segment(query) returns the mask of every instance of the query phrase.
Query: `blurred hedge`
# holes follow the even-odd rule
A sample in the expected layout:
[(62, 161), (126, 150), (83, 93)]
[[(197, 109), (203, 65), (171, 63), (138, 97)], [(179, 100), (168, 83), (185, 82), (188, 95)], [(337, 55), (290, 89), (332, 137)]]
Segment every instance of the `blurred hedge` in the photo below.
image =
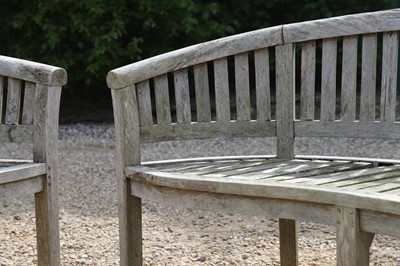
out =
[(299, 0), (253, 0), (245, 1), (223, 0), (218, 1), (204, 0), (87, 0), (8, 0), (0, 7), (0, 54), (23, 58), (60, 66), (66, 68), (69, 74), (68, 92), (78, 93), (83, 90), (91, 90), (106, 89), (105, 76), (110, 69), (164, 52), (200, 42), (232, 34), (280, 24), (338, 15), (386, 9), (394, 7), (394, 0), (375, 1), (371, 0), (317, 0), (313, 1)]

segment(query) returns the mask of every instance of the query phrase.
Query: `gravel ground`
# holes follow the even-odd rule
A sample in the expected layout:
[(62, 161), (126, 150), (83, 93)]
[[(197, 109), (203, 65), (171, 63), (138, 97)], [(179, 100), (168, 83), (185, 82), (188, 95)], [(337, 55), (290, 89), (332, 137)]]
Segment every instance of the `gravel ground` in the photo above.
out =
[[(114, 166), (115, 156), (114, 130), (112, 125), (75, 124), (60, 127), (60, 147), (59, 162), (61, 260), (63, 265), (119, 265), (116, 183), (114, 179)], [(144, 202), (143, 214), (144, 260), (146, 265), (279, 265), (278, 235), (277, 220), (264, 217), (254, 217), (166, 207), (155, 203)], [(33, 197), (27, 197), (13, 201), (0, 203), (0, 265), (31, 265), (36, 263), (36, 252)], [(223, 140), (174, 142), (144, 145), (142, 154), (143, 160), (169, 159), (183, 157), (253, 154), (274, 154), (274, 141), (270, 139), (255, 139), (253, 140), (235, 140), (230, 142)], [(400, 141), (305, 139), (299, 139), (298, 144), (298, 154), (309, 154), (367, 156), (373, 153), (385, 158), (400, 158)], [(301, 222), (299, 230), (299, 255), (300, 265), (336, 265), (335, 232), (333, 227), (305, 222)], [(400, 265), (400, 240), (385, 236), (378, 235), (375, 239), (372, 248), (372, 265)], [(8, 144), (0, 147), (1, 157), (29, 158), (30, 145)]]

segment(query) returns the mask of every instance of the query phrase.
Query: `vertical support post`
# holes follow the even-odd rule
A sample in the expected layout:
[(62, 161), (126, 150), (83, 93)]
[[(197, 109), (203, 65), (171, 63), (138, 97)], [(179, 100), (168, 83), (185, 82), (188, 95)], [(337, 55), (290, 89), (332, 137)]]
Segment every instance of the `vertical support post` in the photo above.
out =
[[(294, 123), (295, 113), (295, 81), (294, 77), (295, 69), (295, 52), (293, 43), (276, 47), (276, 87), (277, 85), (276, 93), (277, 109), (276, 113), (277, 127), (277, 158), (290, 159), (294, 157), (295, 153)], [(297, 236), (297, 223), (295, 220), (285, 219), (279, 219), (280, 241), (280, 257), (282, 266), (291, 266), (298, 265)]]
[(372, 243), (374, 237), (374, 233), (364, 232), (360, 230), (360, 221), (359, 212), (356, 208), (340, 207), (336, 207), (337, 231), (337, 266), (344, 266), (350, 265), (361, 266), (365, 266), (369, 265), (369, 249)]
[(37, 84), (35, 95), (34, 118), (33, 116), (34, 130), (33, 156), (34, 162), (45, 162), (47, 167), (47, 172), (44, 177), (45, 181), (43, 187), (43, 191), (35, 194), (35, 206), (37, 234), (38, 256), (38, 265), (46, 266), (53, 265), (60, 265), (59, 219), (58, 186), (58, 133), (59, 111), (59, 105), (61, 94), (61, 86), (49, 86)]
[(117, 154), (118, 199), (119, 221), (120, 255), (120, 265), (127, 266), (137, 266), (143, 264), (142, 255), (142, 218), (141, 199), (131, 195), (130, 183), (125, 174), (125, 167), (140, 164), (139, 121), (139, 117), (135, 87), (131, 86), (121, 90), (112, 90), (113, 105), (115, 118)]

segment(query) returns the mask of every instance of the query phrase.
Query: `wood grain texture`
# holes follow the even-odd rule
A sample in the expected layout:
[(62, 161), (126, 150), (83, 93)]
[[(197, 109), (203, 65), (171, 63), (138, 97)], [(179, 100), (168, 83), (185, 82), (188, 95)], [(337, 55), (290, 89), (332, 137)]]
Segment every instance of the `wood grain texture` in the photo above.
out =
[(132, 265), (142, 265), (143, 261), (142, 256), (142, 229), (141, 225), (142, 221), (141, 212), (141, 200), (136, 197), (132, 197), (130, 191), (130, 184), (125, 175), (125, 167), (140, 164), (140, 144), (139, 139), (140, 135), (139, 128), (139, 118), (136, 95), (133, 86), (122, 90), (112, 91), (113, 107), (114, 111), (116, 135), (117, 159), (117, 175), (118, 197), (119, 227), (120, 255), (120, 264), (125, 266)]
[(235, 55), (235, 76), (236, 98), (236, 104), (237, 120), (242, 121), (248, 121), (251, 119), (250, 100), (250, 89), (249, 72), (249, 68), (248, 53), (243, 53), (241, 54)]
[(352, 265), (369, 265), (369, 249), (373, 239), (374, 234), (360, 231), (360, 217), (359, 210), (354, 208), (340, 207), (336, 207), (337, 231), (337, 265), (343, 266)]
[(137, 96), (138, 105), (139, 111), (140, 125), (143, 126), (148, 126), (153, 125), (153, 120), (152, 107), (150, 89), (150, 85), (148, 80), (147, 80), (136, 84)]
[(19, 124), (20, 117), (20, 113), (21, 91), (21, 80), (13, 79), (14, 78), (8, 78), (7, 99), (6, 109), (5, 120), (5, 124), (10, 125), (15, 125)]
[(308, 42), (302, 43), (301, 64), (301, 98), (300, 119), (304, 121), (309, 120), (314, 120), (315, 91), (315, 82), (316, 60), (316, 41), (310, 41)]
[(216, 114), (216, 120), (225, 122), (230, 121), (231, 117), (230, 112), (230, 102), (229, 87), (228, 64), (227, 57), (219, 59), (214, 61), (214, 72), (215, 92)]
[(338, 122), (340, 121), (332, 122), (326, 122), (306, 121), (303, 122), (295, 122), (295, 136), (302, 137), (331, 137), (354, 138), (361, 138), (384, 139), (400, 139), (399, 131), (400, 129), (400, 123), (370, 122)]
[(156, 104), (157, 122), (158, 124), (163, 125), (170, 124), (171, 122), (171, 112), (169, 94), (168, 78), (166, 74), (154, 78), (154, 84), (155, 98)]
[(381, 96), (381, 109), (380, 120), (383, 121), (394, 122), (396, 118), (396, 98), (398, 66), (399, 37), (398, 32), (389, 32), (383, 34), (383, 43), (382, 66), (382, 73)]
[(310, 40), (315, 40), (319, 39), (362, 34), (387, 31), (395, 31), (400, 29), (400, 14), (399, 9), (395, 9), (391, 10), (349, 15), (304, 22), (285, 25), (283, 27), (283, 33), (284, 43), (298, 42)]
[(279, 219), (279, 228), (280, 250), (280, 264), (283, 266), (294, 266), (298, 265), (298, 257), (297, 252), (298, 254), (297, 237), (297, 224), (295, 220), (283, 219)]
[(33, 141), (33, 126), (31, 125), (0, 125), (0, 142), (5, 142), (26, 143), (32, 143)]
[(19, 79), (35, 83), (54, 86), (64, 86), (67, 82), (67, 74), (65, 70), (61, 68), (52, 66), (29, 61), (10, 57), (4, 56), (0, 56), (0, 75), (7, 76), (12, 78)]
[(276, 136), (276, 126), (275, 122), (269, 121), (234, 121), (230, 122), (214, 122), (210, 123), (208, 122), (185, 124), (174, 124), (162, 126), (144, 127), (140, 128), (141, 141), (146, 142), (155, 142), (177, 140), (204, 139), (209, 138), (219, 138), (252, 137), (269, 137)]
[(342, 68), (342, 73), (341, 96), (341, 108), (340, 115), (342, 121), (354, 121), (356, 118), (356, 90), (357, 82), (356, 84), (357, 74), (357, 54), (358, 36), (349, 36), (343, 38), (343, 45)]
[(276, 98), (277, 104), (276, 108), (277, 124), (277, 157), (287, 159), (293, 158), (295, 153), (294, 148), (294, 115), (295, 110), (294, 106), (295, 102), (294, 69), (295, 60), (294, 59), (294, 46), (291, 44), (288, 45), (278, 46), (276, 48), (276, 72), (279, 73), (276, 77)]
[(266, 120), (271, 120), (271, 108), (270, 85), (270, 78), (269, 55), (269, 51), (266, 47), (265, 49), (259, 49), (254, 52), (255, 69), (256, 95), (257, 120), (265, 121)]
[(29, 125), (33, 123), (33, 111), (34, 101), (31, 99), (34, 99), (35, 93), (36, 84), (30, 82), (26, 82), (25, 84), (24, 95), (24, 99), (22, 111), (22, 124), (25, 125)]
[(210, 96), (209, 87), (208, 68), (206, 63), (201, 64), (193, 66), (194, 72), (194, 76), (196, 100), (196, 106), (197, 122), (207, 122), (211, 121), (211, 113)]
[(249, 32), (231, 36), (195, 45), (167, 53), (144, 60), (110, 71), (107, 76), (107, 83), (110, 88), (115, 89), (120, 89), (155, 76), (170, 72), (190, 66), (203, 63), (236, 54), (280, 44), (282, 44), (282, 26), (273, 27)]
[(176, 114), (178, 123), (191, 123), (191, 107), (189, 89), (189, 84), (188, 69), (186, 68), (174, 72), (174, 80), (175, 96)]
[(40, 176), (46, 174), (46, 164), (42, 163), (20, 163), (18, 164), (13, 166), (5, 167), (0, 167), (0, 185), (4, 185), (4, 184), (18, 181), (30, 178), (36, 176)]
[(377, 34), (373, 33), (372, 34), (364, 35), (362, 45), (362, 63), (361, 86), (360, 109), (360, 121), (375, 121), (375, 109), (376, 87), (376, 81), (377, 47)]
[(58, 186), (58, 132), (59, 110), (61, 91), (61, 86), (50, 86), (37, 84), (34, 100), (35, 101), (34, 110), (34, 126), (33, 161), (46, 163), (47, 171), (44, 178), (43, 191), (35, 194), (35, 209), (37, 233), (38, 253), (38, 265), (60, 265), (59, 217)]
[[(27, 195), (31, 195), (35, 193), (41, 192), (43, 189), (43, 176), (37, 176), (25, 179), (24, 179), (17, 182), (12, 182), (0, 185), (0, 202), (14, 200), (17, 198), (22, 197)], [(56, 265), (58, 264), (53, 264)]]
[(331, 121), (335, 120), (336, 102), (336, 76), (337, 54), (337, 41), (335, 37), (330, 39), (324, 39), (322, 45), (322, 57), (321, 98), (321, 121)]

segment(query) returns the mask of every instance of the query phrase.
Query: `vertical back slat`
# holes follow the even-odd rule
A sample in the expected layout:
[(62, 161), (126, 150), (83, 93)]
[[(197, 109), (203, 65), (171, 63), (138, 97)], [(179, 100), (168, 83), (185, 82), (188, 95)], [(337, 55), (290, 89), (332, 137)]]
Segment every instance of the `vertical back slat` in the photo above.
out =
[(140, 124), (142, 126), (148, 126), (153, 125), (152, 107), (151, 100), (150, 87), (149, 80), (145, 80), (136, 84), (137, 94), (139, 112)]
[(0, 124), (2, 124), (3, 120), (3, 102), (4, 86), (4, 77), (2, 76), (0, 76)]
[(211, 121), (211, 113), (210, 98), (209, 85), (208, 72), (207, 63), (203, 63), (194, 66), (194, 73), (196, 101), (196, 108), (197, 118), (198, 122), (206, 122)]
[(341, 98), (341, 120), (346, 121), (354, 121), (356, 117), (356, 90), (357, 68), (357, 50), (358, 40), (357, 36), (349, 36), (343, 38), (343, 46), (342, 69), (342, 75)]
[(316, 58), (316, 41), (310, 41), (302, 44), (301, 65), (301, 98), (300, 119), (303, 121), (310, 120), (314, 120), (314, 113), (315, 91), (315, 80)]
[(228, 63), (227, 58), (222, 58), (214, 61), (214, 71), (215, 91), (216, 113), (216, 121), (230, 121), (231, 118), (230, 113), (230, 103), (229, 86), (228, 67)]
[(362, 45), (362, 64), (361, 87), (360, 114), (360, 121), (374, 121), (375, 119), (376, 78), (377, 51), (377, 33), (372, 34), (364, 35)]
[(19, 122), (20, 113), (21, 91), (21, 80), (19, 80), (12, 78), (8, 78), (7, 102), (6, 109), (5, 123), (9, 125), (16, 124), (20, 123)]
[(271, 120), (271, 106), (270, 93), (269, 58), (269, 49), (261, 49), (255, 51), (254, 56), (255, 64), (256, 90), (256, 94), (257, 120), (265, 121), (266, 120)]
[(163, 125), (170, 124), (171, 122), (171, 115), (170, 106), (169, 93), (168, 78), (166, 74), (154, 78), (154, 82), (155, 98), (156, 102), (157, 122), (158, 124)]
[(396, 99), (397, 79), (398, 57), (399, 41), (398, 32), (389, 32), (383, 34), (383, 44), (382, 67), (382, 74), (381, 97), (381, 121), (388, 121), (393, 122), (396, 118)]
[(236, 96), (236, 100), (237, 120), (251, 120), (250, 103), (250, 93), (249, 72), (249, 68), (248, 53), (243, 53), (241, 54), (235, 55), (235, 74)]
[(336, 98), (336, 75), (337, 53), (337, 42), (336, 38), (331, 38), (329, 39), (324, 39), (322, 46), (322, 69), (321, 92), (321, 121), (331, 121), (335, 120)]
[(180, 123), (187, 123), (191, 122), (191, 108), (190, 101), (189, 86), (188, 69), (186, 68), (174, 72), (175, 97), (176, 108), (177, 122)]
[(22, 119), (22, 124), (28, 125), (33, 123), (33, 111), (34, 101), (31, 99), (34, 99), (35, 93), (36, 84), (31, 82), (26, 82), (25, 84), (24, 97)]
[(287, 45), (276, 46), (276, 73), (280, 73), (276, 75), (276, 98), (277, 104), (276, 109), (277, 123), (276, 121), (277, 131), (277, 158), (289, 159), (293, 158), (295, 154), (294, 149), (294, 138), (295, 98), (294, 70), (295, 66), (294, 55), (294, 48), (293, 44), (287, 44)]

